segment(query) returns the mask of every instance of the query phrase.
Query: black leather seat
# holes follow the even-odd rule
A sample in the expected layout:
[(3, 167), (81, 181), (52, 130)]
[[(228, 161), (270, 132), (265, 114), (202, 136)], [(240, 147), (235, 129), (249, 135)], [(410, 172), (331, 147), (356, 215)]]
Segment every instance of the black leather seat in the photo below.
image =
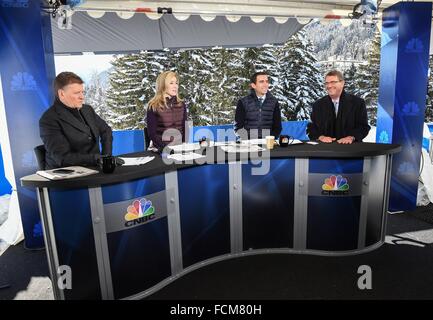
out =
[(34, 151), (38, 165), (39, 170), (45, 170), (46, 165), (45, 158), (46, 151), (44, 145), (39, 145), (34, 148)]

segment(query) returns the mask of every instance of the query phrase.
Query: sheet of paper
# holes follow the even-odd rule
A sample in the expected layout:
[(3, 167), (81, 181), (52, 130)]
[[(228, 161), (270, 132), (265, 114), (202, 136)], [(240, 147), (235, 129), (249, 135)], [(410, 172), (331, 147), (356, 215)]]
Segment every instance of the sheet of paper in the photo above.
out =
[(202, 155), (191, 152), (192, 153), (183, 153), (185, 154), (180, 153), (169, 155), (167, 157), (168, 159), (172, 159), (176, 161), (182, 161), (193, 160), (205, 157), (206, 156)]
[(153, 156), (148, 156), (144, 157), (118, 157), (121, 159), (125, 162), (123, 165), (123, 166), (127, 166), (142, 165), (147, 163), (151, 161), (156, 157)]
[(290, 143), (290, 145), (299, 144), (303, 144), (303, 142), (299, 140), (295, 139), (294, 139), (292, 143)]
[(222, 142), (214, 142), (213, 145), (217, 147), (220, 146), (225, 146), (234, 145), (236, 144), (235, 141), (224, 141)]
[(245, 140), (241, 140), (241, 144), (250, 145), (266, 145), (266, 139), (262, 138), (264, 139), (253, 139)]
[(263, 151), (266, 150), (262, 148), (257, 145), (250, 145), (234, 144), (236, 145), (225, 146), (221, 146), (221, 149), (226, 152), (230, 153), (234, 153), (255, 152)]
[(184, 143), (179, 145), (168, 146), (166, 147), (176, 152), (190, 152), (201, 149), (199, 143)]

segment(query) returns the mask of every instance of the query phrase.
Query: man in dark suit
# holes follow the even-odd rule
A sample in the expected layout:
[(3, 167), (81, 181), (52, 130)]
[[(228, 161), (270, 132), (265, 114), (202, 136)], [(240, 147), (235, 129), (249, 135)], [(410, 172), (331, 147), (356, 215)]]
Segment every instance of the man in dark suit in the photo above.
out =
[(311, 140), (318, 140), (325, 143), (330, 143), (334, 141), (343, 144), (350, 144), (356, 141), (360, 141), (367, 136), (370, 129), (368, 123), (366, 106), (364, 100), (351, 94), (344, 92), (344, 79), (342, 73), (336, 70), (327, 73), (325, 77), (325, 84), (328, 95), (316, 101), (313, 105), (311, 117), (311, 121), (308, 125), (307, 130), (307, 134)]
[[(40, 135), (46, 150), (46, 169), (77, 165), (92, 166), (97, 165), (98, 160), (102, 155), (111, 155), (112, 151), (112, 131), (105, 121), (96, 114), (91, 106), (83, 104), (84, 100), (84, 87), (82, 79), (72, 72), (62, 72), (56, 78), (54, 82), (55, 99), (54, 103), (42, 116), (39, 122), (40, 131)], [(102, 148), (102, 152), (100, 151), (99, 142), (101, 142)]]

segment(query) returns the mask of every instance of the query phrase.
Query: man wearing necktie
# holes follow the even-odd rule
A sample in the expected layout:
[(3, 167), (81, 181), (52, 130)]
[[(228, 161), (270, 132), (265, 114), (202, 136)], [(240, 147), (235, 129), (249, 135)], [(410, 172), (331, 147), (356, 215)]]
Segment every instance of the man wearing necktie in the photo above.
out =
[[(40, 135), (45, 147), (46, 153), (46, 169), (78, 165), (91, 166), (97, 165), (98, 159), (103, 155), (112, 155), (112, 131), (106, 122), (97, 115), (91, 106), (84, 104), (84, 87), (82, 79), (72, 72), (62, 72), (55, 78), (54, 82), (55, 100), (53, 104), (41, 117), (39, 123)], [(101, 142), (102, 150), (98, 146)]]
[(269, 87), (269, 82), (267, 73), (263, 72), (256, 72), (251, 78), (251, 91), (249, 95), (240, 99), (237, 104), (235, 115), (235, 120), (234, 129), (237, 136), (241, 136), (243, 139), (252, 138), (261, 138), (269, 134), (278, 137), (282, 129), (281, 120), (281, 116), (279, 104), (275, 97), (268, 91)]
[(350, 144), (356, 141), (360, 141), (367, 136), (370, 129), (368, 123), (366, 105), (363, 99), (348, 93), (344, 92), (344, 78), (340, 71), (334, 70), (327, 73), (325, 77), (325, 85), (328, 95), (314, 102), (312, 109), (311, 120), (307, 127), (307, 134), (311, 140), (318, 140), (325, 143), (330, 143), (334, 141), (343, 144)]

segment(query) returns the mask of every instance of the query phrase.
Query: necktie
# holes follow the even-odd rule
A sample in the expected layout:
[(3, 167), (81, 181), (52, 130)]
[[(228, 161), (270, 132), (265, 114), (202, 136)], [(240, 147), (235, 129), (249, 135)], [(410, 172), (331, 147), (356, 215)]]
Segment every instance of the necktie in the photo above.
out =
[(334, 103), (335, 113), (336, 117), (338, 113), (339, 102), (335, 101), (332, 103)]
[(264, 99), (262, 97), (261, 96), (260, 98), (258, 98), (260, 108), (263, 104)]

